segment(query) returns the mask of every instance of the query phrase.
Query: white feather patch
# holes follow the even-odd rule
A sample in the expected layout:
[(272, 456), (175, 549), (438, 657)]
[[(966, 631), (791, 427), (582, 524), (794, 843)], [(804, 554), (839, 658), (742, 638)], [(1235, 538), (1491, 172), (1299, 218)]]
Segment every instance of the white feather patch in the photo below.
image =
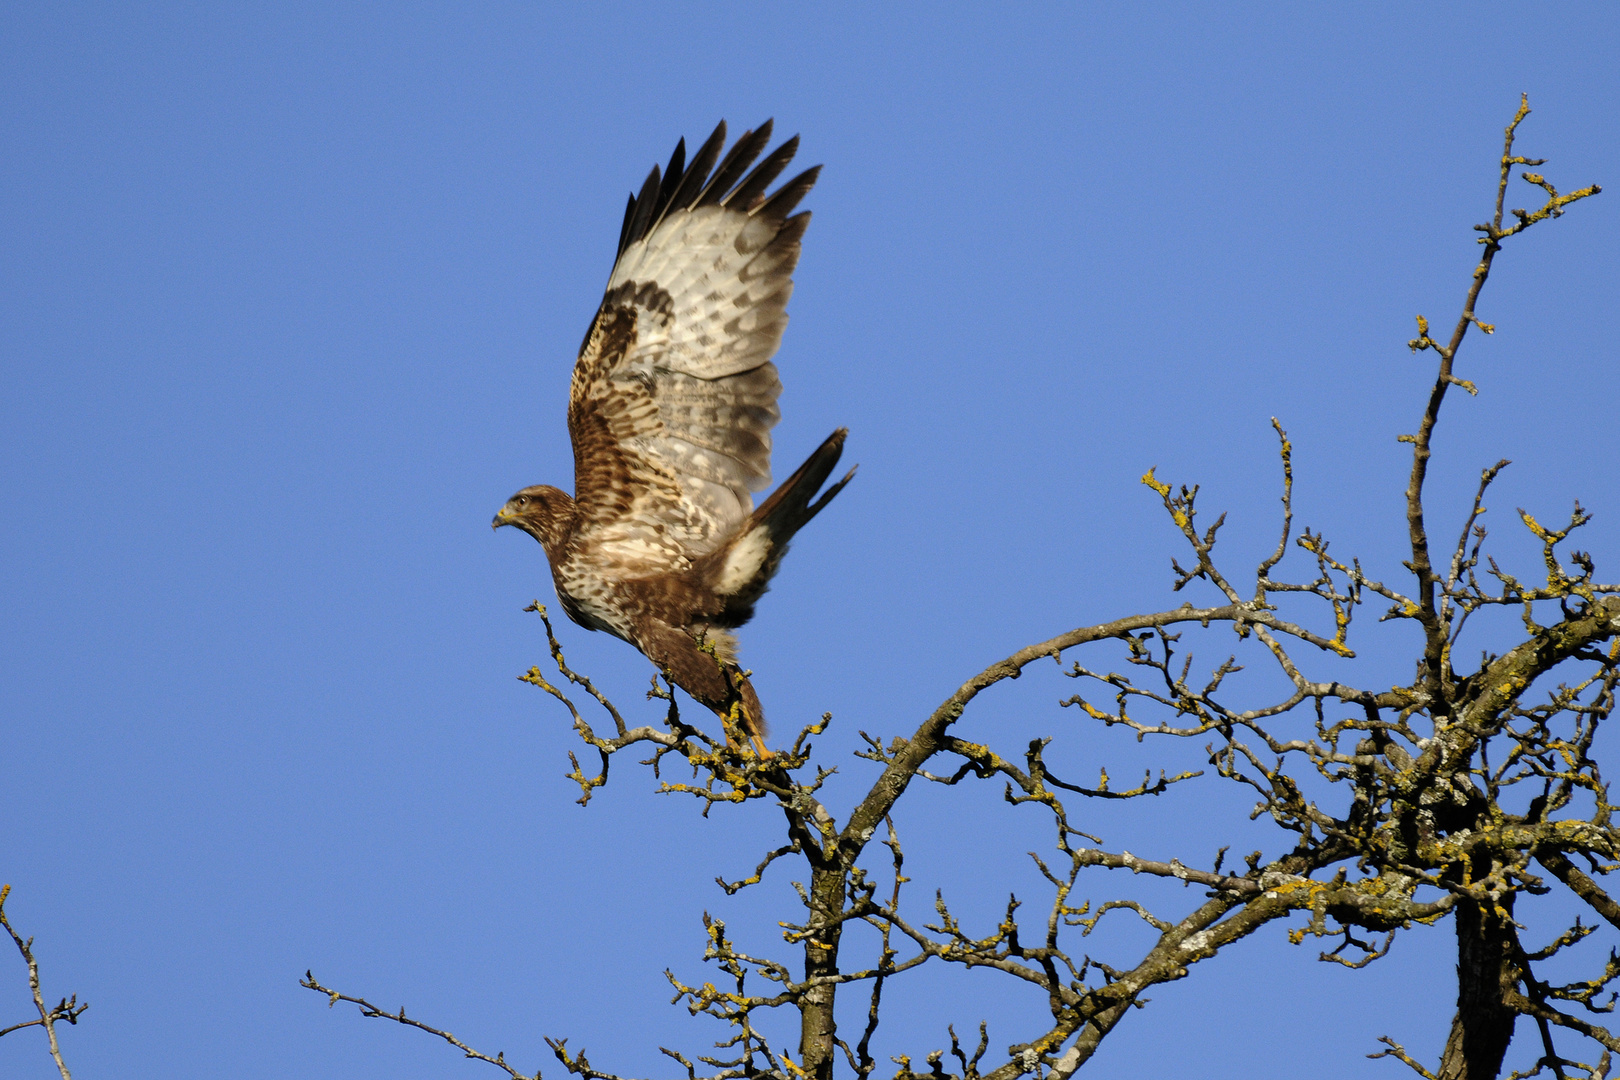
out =
[(756, 576), (770, 551), (769, 533), (762, 525), (740, 536), (728, 553), (717, 584), (717, 591), (723, 595), (732, 594), (740, 590)]

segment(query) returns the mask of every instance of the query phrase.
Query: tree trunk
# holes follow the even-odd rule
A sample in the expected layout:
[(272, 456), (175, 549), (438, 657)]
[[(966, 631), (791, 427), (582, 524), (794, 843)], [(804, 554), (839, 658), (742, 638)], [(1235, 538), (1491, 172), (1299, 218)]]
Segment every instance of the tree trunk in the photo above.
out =
[[(811, 934), (805, 941), (805, 977), (830, 976), (838, 973), (837, 960), (841, 926), (836, 920), (842, 911), (845, 892), (844, 874), (838, 869), (814, 869), (811, 881), (810, 924), (829, 927)], [(832, 1080), (834, 1064), (836, 1025), (834, 1015), (835, 985), (829, 983), (809, 990), (801, 1003), (801, 1063), (806, 1073), (815, 1080)]]
[(1506, 995), (1515, 990), (1520, 979), (1517, 940), (1511, 919), (1513, 896), (1510, 892), (1496, 909), (1465, 900), (1454, 909), (1458, 947), (1458, 1008), (1437, 1074), (1440, 1080), (1495, 1080), (1514, 1031), (1517, 1013), (1505, 1004)]

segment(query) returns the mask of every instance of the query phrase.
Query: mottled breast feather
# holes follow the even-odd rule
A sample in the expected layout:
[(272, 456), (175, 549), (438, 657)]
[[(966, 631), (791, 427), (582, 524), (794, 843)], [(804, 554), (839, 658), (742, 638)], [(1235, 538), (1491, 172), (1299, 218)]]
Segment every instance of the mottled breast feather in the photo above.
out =
[(722, 123), (686, 166), (683, 141), (662, 176), (655, 167), (639, 194), (631, 197), (606, 294), (581, 349), (570, 390), (569, 425), (575, 451), (577, 520), (574, 542), (620, 564), (624, 577), (683, 569), (731, 536), (753, 510), (752, 493), (770, 484), (770, 431), (779, 418), (777, 400), (781, 386), (771, 358), (779, 346), (808, 213), (791, 213), (814, 183), (819, 168), (807, 170), (769, 194), (766, 190), (792, 160), (799, 140), (791, 138), (752, 167), (771, 137), (769, 122), (741, 137), (720, 161), (726, 126)]

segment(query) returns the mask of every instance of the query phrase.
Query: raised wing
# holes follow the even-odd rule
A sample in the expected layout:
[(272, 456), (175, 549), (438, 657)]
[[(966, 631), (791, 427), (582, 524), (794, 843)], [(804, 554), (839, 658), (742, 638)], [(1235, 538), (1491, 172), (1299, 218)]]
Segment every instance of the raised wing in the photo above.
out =
[(782, 388), (771, 360), (779, 345), (808, 213), (791, 213), (816, 181), (819, 166), (766, 193), (796, 153), (798, 138), (789, 139), (748, 171), (770, 140), (771, 122), (745, 133), (719, 161), (726, 134), (723, 121), (686, 166), (683, 139), (662, 176), (656, 166), (627, 208), (616, 261), (601, 307), (582, 347), (571, 385), (569, 424), (575, 452), (577, 537), (646, 573), (669, 569), (712, 550), (739, 526), (753, 508), (751, 493), (770, 483), (770, 430), (780, 417), (776, 402)]

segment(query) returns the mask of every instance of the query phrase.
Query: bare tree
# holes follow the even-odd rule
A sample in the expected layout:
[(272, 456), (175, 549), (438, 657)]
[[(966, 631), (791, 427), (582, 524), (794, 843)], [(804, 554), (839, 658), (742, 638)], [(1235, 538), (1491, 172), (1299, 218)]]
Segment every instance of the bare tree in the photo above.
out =
[[(728, 893), (756, 883), (781, 859), (803, 865), (802, 918), (784, 926), (793, 961), (738, 952), (723, 922), (706, 918), (707, 958), (723, 972), (728, 989), (668, 976), (686, 1006), (729, 1026), (718, 1054), (693, 1060), (666, 1048), (690, 1080), (754, 1076), (831, 1078), (838, 1062), (863, 1079), (879, 1068), (871, 1050), (888, 982), (942, 964), (987, 969), (1038, 989), (1046, 1002), (1032, 1038), (991, 1054), (988, 1034), (899, 1063), (896, 1079), (1006, 1080), (1029, 1073), (1061, 1080), (1084, 1065), (1152, 986), (1187, 977), (1194, 965), (1278, 919), (1304, 915), (1289, 937), (1328, 939), (1321, 959), (1359, 969), (1385, 955), (1398, 934), (1451, 919), (1457, 939), (1458, 1009), (1442, 1056), (1431, 1068), (1387, 1036), (1383, 1052), (1432, 1080), (1495, 1078), (1520, 1016), (1533, 1020), (1543, 1053), (1530, 1073), (1606, 1077), (1620, 1037), (1596, 1021), (1613, 1006), (1602, 995), (1620, 974), (1616, 953), (1593, 957), (1591, 978), (1560, 985), (1542, 976), (1546, 960), (1575, 957), (1595, 927), (1580, 920), (1549, 942), (1522, 942), (1514, 911), (1560, 885), (1617, 928), (1620, 906), (1597, 881), (1619, 866), (1607, 790), (1591, 748), (1620, 678), (1620, 585), (1597, 583), (1593, 559), (1565, 542), (1589, 518), (1580, 506), (1556, 529), (1521, 511), (1544, 556), (1532, 579), (1505, 570), (1485, 551), (1484, 496), (1506, 461), (1487, 467), (1451, 545), (1432, 544), (1424, 493), (1436, 424), (1450, 388), (1476, 389), (1455, 372), (1469, 329), (1492, 333), (1475, 306), (1505, 241), (1600, 190), (1594, 185), (1564, 195), (1534, 170), (1520, 174), (1545, 200), (1537, 210), (1504, 210), (1513, 171), (1544, 163), (1514, 153), (1516, 131), (1530, 110), (1523, 102), (1505, 133), (1496, 198), (1456, 325), (1442, 341), (1422, 316), (1411, 349), (1434, 354), (1437, 373), (1410, 443), (1405, 576), (1371, 578), (1358, 560), (1340, 561), (1320, 532), (1293, 532), (1291, 443), (1279, 423), (1282, 518), (1277, 546), (1241, 580), (1219, 567), (1214, 553), (1224, 516), (1201, 529), (1196, 489), (1144, 476), (1191, 553), (1174, 567), (1173, 589), (1202, 589), (1209, 601), (1083, 627), (1021, 649), (970, 678), (907, 736), (861, 738), (880, 773), (857, 804), (838, 814), (819, 795), (830, 770), (815, 762), (811, 744), (830, 718), (801, 732), (790, 748), (764, 762), (684, 724), (669, 686), (655, 684), (662, 722), (634, 725), (584, 676), (570, 669), (548, 619), (545, 623), (556, 680), (535, 667), (524, 678), (562, 703), (597, 766), (572, 765), (585, 804), (606, 781), (614, 754), (650, 747), (653, 776), (675, 758), (693, 770), (693, 783), (661, 781), (660, 789), (726, 808), (773, 800), (786, 819), (783, 840), (746, 880), (720, 883)], [(989, 779), (1048, 819), (1054, 848), (1033, 858), (1051, 893), (1032, 925), (1012, 897), (997, 925), (970, 930), (940, 897), (927, 923), (903, 903), (903, 852), (890, 812), (916, 779), (948, 786)], [(1095, 723), (1126, 728), (1142, 739), (1206, 741), (1207, 771), (1162, 772), (1127, 790), (1065, 782), (1045, 762), (1045, 737), (1010, 753), (956, 737), (952, 727), (984, 689), (1065, 653), (1078, 691), (1064, 703)], [(1238, 868), (1185, 852), (1149, 858), (1110, 849), (1072, 824), (1072, 799), (1141, 799), (1206, 772), (1246, 790), (1291, 846), (1273, 859), (1256, 851)], [(1423, 642), (1410, 682), (1386, 690), (1312, 678), (1307, 661), (1321, 652), (1352, 659), (1351, 621), (1370, 602), (1387, 622), (1416, 624)], [(1191, 908), (1158, 913), (1133, 898), (1080, 902), (1079, 888), (1097, 889), (1099, 867), (1173, 879), (1198, 888)], [(1157, 935), (1143, 953), (1107, 963), (1075, 952), (1074, 944), (1114, 910), (1135, 915)], [(1494, 615), (1515, 627), (1515, 645), (1468, 664), (1457, 653), (1464, 628)], [(1239, 651), (1258, 654), (1282, 675), (1284, 690), (1273, 698), (1238, 702)], [(375, 1016), (422, 1028), (519, 1078), (524, 1074), (432, 1027), (305, 978), (304, 985)], [(795, 1049), (770, 1044), (755, 1019), (772, 1010), (797, 1011), (800, 1038)], [(1221, 662), (1195, 676), (1184, 634), (1227, 636)], [(555, 1040), (550, 1047), (567, 1071), (592, 1080), (621, 1080)], [(860, 991), (865, 1022), (841, 1033), (833, 1008), (840, 992)], [(850, 957), (843, 930), (856, 923), (876, 929), (875, 955)], [(602, 736), (562, 686), (594, 698), (613, 730)], [(1274, 576), (1292, 551), (1305, 568), (1292, 580)], [(874, 839), (888, 851), (882, 868), (862, 863)]]
[(79, 1016), (90, 1006), (77, 1002), (76, 994), (69, 998), (63, 998), (56, 1006), (47, 1006), (41, 988), (38, 964), (32, 952), (33, 938), (23, 939), (12, 925), (4, 910), (4, 905), (10, 893), (11, 885), (0, 886), (0, 923), (12, 938), (27, 967), (30, 990), (39, 1018), (16, 1023), (0, 1030), (0, 1037), (33, 1026), (43, 1026), (48, 1039), (49, 1050), (63, 1080), (71, 1080), (71, 1076), (61, 1054), (55, 1024), (61, 1020), (76, 1026)]

